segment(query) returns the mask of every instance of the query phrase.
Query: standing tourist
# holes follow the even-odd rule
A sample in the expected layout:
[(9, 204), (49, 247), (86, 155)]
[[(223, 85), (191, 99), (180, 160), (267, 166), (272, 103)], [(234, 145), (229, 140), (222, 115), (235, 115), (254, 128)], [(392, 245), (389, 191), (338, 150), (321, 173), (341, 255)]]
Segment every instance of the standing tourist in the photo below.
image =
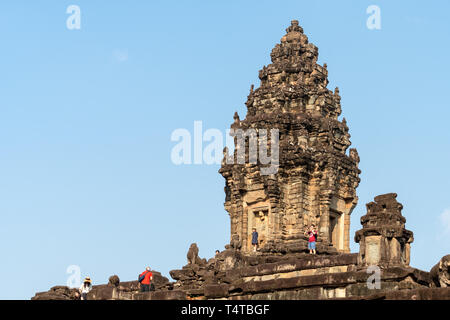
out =
[(91, 281), (90, 277), (86, 277), (83, 283), (79, 289), (79, 291), (81, 295), (81, 300), (87, 300), (87, 295), (91, 290), (92, 288)]
[(256, 252), (258, 247), (258, 231), (257, 233), (256, 228), (253, 228), (252, 237), (252, 241), (253, 251)]
[(150, 285), (153, 278), (153, 276), (150, 267), (147, 267), (145, 271), (139, 275), (138, 281), (140, 282), (141, 286), (141, 292), (146, 292), (150, 291)]
[(304, 234), (308, 236), (308, 245), (309, 253), (315, 255), (316, 253), (316, 243), (317, 231), (315, 230), (315, 226), (313, 223), (309, 228), (309, 230), (305, 231), (305, 233)]

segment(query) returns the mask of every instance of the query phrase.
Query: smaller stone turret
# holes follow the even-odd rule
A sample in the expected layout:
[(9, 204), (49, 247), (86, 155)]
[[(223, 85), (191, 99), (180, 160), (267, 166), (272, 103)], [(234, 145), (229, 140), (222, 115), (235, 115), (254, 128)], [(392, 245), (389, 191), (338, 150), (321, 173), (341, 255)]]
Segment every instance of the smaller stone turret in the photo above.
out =
[(376, 196), (373, 202), (366, 204), (367, 210), (367, 214), (361, 218), (362, 229), (356, 232), (354, 241), (360, 244), (360, 250), (358, 260), (358, 264), (362, 266), (376, 265), (381, 267), (396, 266), (408, 266), (410, 261), (410, 245), (413, 241), (413, 232), (405, 229), (405, 224), (406, 220), (401, 213), (403, 205), (396, 200), (397, 194), (393, 193)]

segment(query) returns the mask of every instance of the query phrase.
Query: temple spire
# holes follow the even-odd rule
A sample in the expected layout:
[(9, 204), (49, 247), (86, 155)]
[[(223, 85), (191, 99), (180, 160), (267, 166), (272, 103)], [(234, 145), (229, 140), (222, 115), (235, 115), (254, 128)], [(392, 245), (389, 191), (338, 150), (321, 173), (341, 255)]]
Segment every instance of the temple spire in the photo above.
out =
[[(356, 189), (359, 183), (358, 157), (356, 151), (347, 152), (350, 145), (350, 133), (345, 120), (341, 122), (337, 119), (341, 112), (339, 91), (328, 90), (328, 72), (326, 63), (322, 66), (317, 63), (318, 49), (309, 42), (297, 20), (293, 20), (286, 30), (286, 34), (271, 52), (272, 63), (262, 68), (259, 73), (261, 84), (259, 88), (251, 88), (246, 104), (248, 113), (242, 121), (235, 112), (232, 128), (241, 132), (248, 137), (248, 143), (239, 144), (239, 139), (235, 139), (234, 153), (229, 159), (245, 159), (245, 163), (223, 163), (220, 172), (226, 180), (225, 193), (225, 209), (229, 212), (231, 220), (231, 238), (242, 242), (242, 251), (252, 250), (250, 229), (256, 228), (260, 236), (261, 252), (295, 252), (306, 250), (307, 243), (303, 237), (305, 225), (316, 224), (321, 235), (318, 251), (324, 253), (349, 252), (349, 231), (350, 215), (357, 202)], [(268, 165), (267, 160), (250, 162), (252, 146), (263, 146), (266, 141), (257, 135), (263, 132), (269, 133), (273, 128), (279, 131), (279, 141), (278, 150)], [(266, 174), (266, 169), (275, 163), (275, 173)]]

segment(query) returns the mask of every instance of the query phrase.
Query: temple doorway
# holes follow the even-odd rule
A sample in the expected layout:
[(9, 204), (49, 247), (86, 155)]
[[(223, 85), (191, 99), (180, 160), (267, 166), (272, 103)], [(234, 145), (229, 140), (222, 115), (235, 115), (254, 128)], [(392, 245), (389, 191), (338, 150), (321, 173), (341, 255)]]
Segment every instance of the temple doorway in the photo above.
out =
[(259, 206), (250, 207), (248, 211), (248, 242), (247, 240), (248, 246), (248, 250), (252, 250), (252, 246), (251, 241), (253, 229), (254, 227), (258, 233), (258, 244), (259, 248), (263, 247), (268, 239), (269, 233), (269, 205), (257, 205)]
[(329, 239), (331, 243), (336, 249), (341, 250), (342, 248), (342, 240), (341, 224), (342, 214), (336, 211), (332, 210), (330, 210), (329, 219)]

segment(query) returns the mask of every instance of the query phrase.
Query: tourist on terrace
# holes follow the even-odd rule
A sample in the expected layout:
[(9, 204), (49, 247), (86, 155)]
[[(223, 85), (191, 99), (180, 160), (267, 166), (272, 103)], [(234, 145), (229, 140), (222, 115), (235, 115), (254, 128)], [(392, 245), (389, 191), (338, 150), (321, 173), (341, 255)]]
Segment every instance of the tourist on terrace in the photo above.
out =
[(86, 277), (83, 283), (79, 289), (79, 291), (81, 295), (81, 300), (87, 300), (87, 295), (91, 290), (92, 288), (91, 281), (90, 277)]
[(253, 228), (252, 237), (252, 241), (253, 251), (256, 252), (258, 248), (258, 231), (257, 233), (256, 228)]
[(316, 253), (316, 242), (317, 232), (313, 223), (309, 228), (309, 230), (305, 231), (305, 233), (304, 234), (308, 236), (308, 245), (309, 253), (315, 255)]
[(147, 267), (145, 271), (139, 275), (139, 279), (138, 279), (141, 285), (141, 292), (149, 292), (150, 290), (150, 285), (153, 278), (153, 276), (150, 267)]

